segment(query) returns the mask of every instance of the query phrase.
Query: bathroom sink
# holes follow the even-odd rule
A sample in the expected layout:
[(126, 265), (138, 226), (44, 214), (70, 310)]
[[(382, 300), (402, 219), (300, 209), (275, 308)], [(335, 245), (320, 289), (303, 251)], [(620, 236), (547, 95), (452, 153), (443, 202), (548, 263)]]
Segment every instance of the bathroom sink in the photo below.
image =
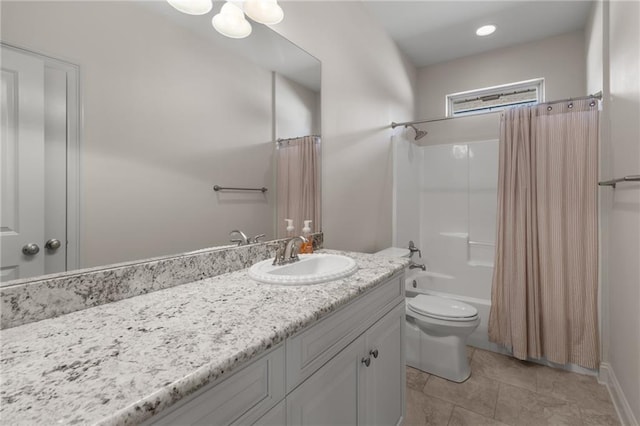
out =
[(333, 254), (303, 254), (299, 255), (300, 260), (296, 262), (283, 265), (272, 265), (274, 259), (270, 259), (254, 264), (248, 271), (250, 278), (262, 283), (288, 285), (307, 285), (321, 283), (335, 280), (347, 277), (356, 272), (358, 268), (355, 261), (351, 257)]

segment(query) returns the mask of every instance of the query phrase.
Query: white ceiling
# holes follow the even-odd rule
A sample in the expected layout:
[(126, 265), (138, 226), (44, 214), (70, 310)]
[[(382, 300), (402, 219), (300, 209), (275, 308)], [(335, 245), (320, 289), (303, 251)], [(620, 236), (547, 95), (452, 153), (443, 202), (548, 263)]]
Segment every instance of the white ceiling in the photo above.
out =
[[(432, 1), (428, 0), (416, 1), (376, 1), (366, 0), (362, 3), (383, 25), (399, 47), (417, 67), (421, 67), (487, 51), (519, 44), (582, 29), (587, 21), (593, 2), (584, 0), (526, 1), (513, 0), (509, 1)], [(497, 30), (494, 34), (484, 37), (475, 36), (475, 31), (478, 27), (487, 24), (497, 25)]]

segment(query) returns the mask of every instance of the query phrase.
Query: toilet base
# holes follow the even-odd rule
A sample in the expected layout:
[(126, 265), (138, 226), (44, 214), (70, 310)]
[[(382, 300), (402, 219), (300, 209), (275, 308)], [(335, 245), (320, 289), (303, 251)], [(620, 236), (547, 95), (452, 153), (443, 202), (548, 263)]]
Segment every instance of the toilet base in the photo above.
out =
[(407, 365), (454, 382), (463, 382), (470, 377), (471, 372), (466, 352), (465, 339), (455, 335), (447, 336), (432, 336), (422, 331), (414, 321), (413, 318), (407, 317), (406, 326), (406, 361)]

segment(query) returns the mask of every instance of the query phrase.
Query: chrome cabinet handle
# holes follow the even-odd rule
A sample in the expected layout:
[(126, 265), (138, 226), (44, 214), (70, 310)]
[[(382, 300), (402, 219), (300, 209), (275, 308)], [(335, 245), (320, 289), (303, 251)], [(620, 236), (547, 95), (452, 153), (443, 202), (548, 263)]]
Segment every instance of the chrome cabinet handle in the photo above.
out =
[(40, 250), (39, 246), (34, 243), (30, 243), (23, 246), (22, 251), (24, 255), (31, 256), (36, 255)]
[(378, 355), (379, 355), (379, 351), (376, 349), (374, 350), (370, 350), (369, 354), (375, 358), (377, 359)]
[(367, 358), (362, 358), (361, 362), (367, 367), (369, 367), (371, 362), (371, 358), (369, 357), (365, 357)]
[(47, 241), (45, 245), (45, 248), (50, 250), (54, 250), (54, 251), (61, 247), (61, 243), (60, 240), (53, 238)]

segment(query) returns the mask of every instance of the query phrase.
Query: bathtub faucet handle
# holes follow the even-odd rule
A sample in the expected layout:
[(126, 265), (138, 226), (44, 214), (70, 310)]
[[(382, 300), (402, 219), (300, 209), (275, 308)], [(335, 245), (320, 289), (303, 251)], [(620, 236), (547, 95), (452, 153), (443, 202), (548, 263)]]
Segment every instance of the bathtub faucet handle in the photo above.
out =
[(409, 246), (408, 248), (410, 252), (410, 256), (411, 258), (416, 251), (421, 259), (422, 256), (421, 253), (421, 250), (417, 248), (412, 240), (410, 241), (409, 242)]

